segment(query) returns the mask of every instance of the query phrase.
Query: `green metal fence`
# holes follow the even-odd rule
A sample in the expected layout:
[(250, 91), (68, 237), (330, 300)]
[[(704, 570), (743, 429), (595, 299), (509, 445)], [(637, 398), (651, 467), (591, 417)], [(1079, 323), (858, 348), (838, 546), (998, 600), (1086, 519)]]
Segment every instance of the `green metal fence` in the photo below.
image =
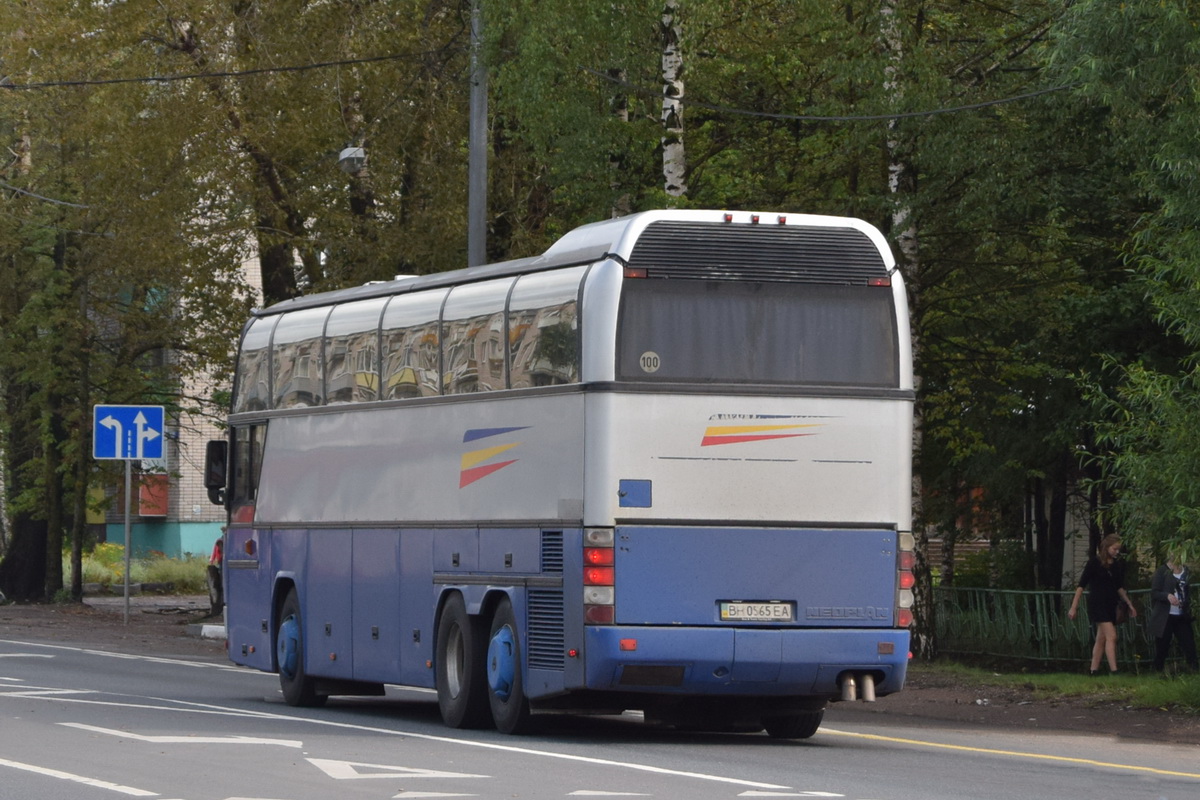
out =
[[(1086, 610), (1086, 597), (1082, 600), (1075, 621), (1067, 617), (1073, 591), (1016, 591), (935, 587), (934, 593), (937, 646), (941, 654), (1033, 661), (1045, 666), (1057, 662), (1085, 662), (1090, 660), (1094, 637)], [(1149, 631), (1149, 589), (1128, 592), (1139, 612), (1138, 618), (1118, 626), (1118, 657), (1121, 669), (1133, 671), (1151, 668), (1154, 643)]]

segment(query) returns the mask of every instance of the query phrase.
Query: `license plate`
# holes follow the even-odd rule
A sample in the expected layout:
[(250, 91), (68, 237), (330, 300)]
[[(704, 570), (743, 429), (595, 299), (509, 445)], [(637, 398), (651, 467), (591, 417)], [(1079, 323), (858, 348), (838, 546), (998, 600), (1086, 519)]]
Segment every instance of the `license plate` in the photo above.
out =
[(754, 621), (787, 622), (794, 621), (794, 606), (791, 602), (777, 601), (721, 601), (719, 605), (721, 621)]

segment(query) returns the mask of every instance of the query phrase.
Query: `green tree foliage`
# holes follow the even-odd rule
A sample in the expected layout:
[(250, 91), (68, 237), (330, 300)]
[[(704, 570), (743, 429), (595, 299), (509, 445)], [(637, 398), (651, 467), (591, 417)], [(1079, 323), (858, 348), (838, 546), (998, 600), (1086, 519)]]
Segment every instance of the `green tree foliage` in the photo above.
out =
[[(175, 82), (168, 92), (175, 113), (187, 109), (192, 134), (186, 139), (193, 172), (208, 180), (212, 205), (242, 233), (249, 228), (263, 264), (265, 297), (268, 301), (365, 280), (388, 279), (399, 272), (434, 272), (462, 265), (466, 245), (458, 213), (465, 196), (465, 121), (467, 29), (461, 7), (455, 2), (389, 2), (280, 0), (219, 3), (206, 0), (123, 2), (112, 35), (139, 54), (141, 74), (211, 74), (209, 78)], [(365, 147), (367, 166), (349, 175), (338, 169), (338, 153), (347, 146)]]
[(655, 98), (637, 90), (657, 86), (661, 55), (656, 43), (656, 27), (662, 4), (656, 0), (625, 0), (599, 4), (573, 0), (550, 4), (527, 0), (485, 4), (486, 32), (490, 45), (487, 58), (492, 70), (493, 154), (490, 204), (496, 210), (494, 237), (499, 245), (521, 254), (536, 252), (576, 225), (608, 216), (622, 202), (628, 210), (652, 206), (647, 196), (662, 196), (656, 155), (661, 131)]
[(1196, 358), (1200, 345), (1200, 152), (1196, 121), (1200, 110), (1200, 79), (1194, 66), (1200, 47), (1200, 13), (1194, 4), (1136, 0), (1117, 4), (1089, 1), (1074, 4), (1064, 22), (1057, 65), (1064, 78), (1078, 82), (1078, 92), (1098, 109), (1144, 200), (1127, 251), (1162, 326), (1180, 341), (1185, 358), (1172, 360), (1161, 350), (1135, 353), (1126, 361), (1112, 360), (1121, 385), (1114, 392), (1095, 387), (1110, 414), (1100, 432), (1105, 448), (1101, 459), (1118, 491), (1112, 519), (1126, 533), (1162, 549), (1182, 549), (1193, 557), (1200, 551), (1200, 487), (1196, 480), (1196, 431), (1200, 429), (1200, 375)]
[[(1091, 451), (1095, 413), (1076, 376), (1099, 373), (1104, 356), (1121, 365), (1164, 349), (1121, 257), (1136, 232), (1153, 285), (1193, 285), (1193, 134), (1184, 128), (1196, 96), (1185, 68), (1194, 51), (1185, 11), (1145, 2), (1115, 4), (1029, 0), (1000, 4), (905, 0), (773, 0), (741, 5), (723, 0), (678, 0), (670, 6), (681, 29), (686, 195), (669, 198), (663, 186), (663, 10), (662, 0), (510, 0), (483, 3), (490, 85), (489, 260), (533, 255), (571, 227), (618, 213), (674, 205), (857, 215), (880, 225), (897, 244), (911, 299), (921, 387), (923, 521), (954, 539), (966, 514), (992, 538), (1020, 540), (1040, 558), (1034, 582), (1058, 585), (1070, 489), (1081, 477), (1079, 454)], [(0, 125), (13, 156), (1, 169), (0, 276), (8, 289), (0, 301), (0, 386), (6, 398), (2, 434), (13, 514), (50, 537), (81, 521), (85, 486), (97, 480), (86, 457), (87, 410), (96, 400), (183, 403), (176, 390), (186, 375), (223, 370), (250, 298), (237, 269), (249, 254), (262, 260), (264, 300), (465, 264), (470, 4), (461, 0), (132, 0), (88, 3), (47, 0), (0, 5), (0, 74), (8, 85), (93, 81), (0, 92)], [(1153, 298), (1165, 321), (1194, 342), (1195, 293), (1159, 292)], [(366, 165), (344, 173), (337, 157), (346, 146), (366, 149)], [(1122, 455), (1140, 452), (1130, 434), (1110, 440)], [(62, 567), (45, 558), (48, 586)]]
[[(178, 405), (179, 378), (185, 373), (224, 364), (229, 350), (227, 319), (245, 314), (246, 303), (239, 303), (241, 249), (212, 240), (195, 177), (187, 170), (186, 140), (166, 135), (187, 131), (177, 110), (164, 105), (159, 87), (148, 83), (88, 87), (65, 86), (41, 91), (5, 91), (1, 115), (18, 152), (3, 171), (5, 199), (0, 277), (6, 287), (0, 334), (0, 385), (5, 397), (3, 420), (6, 488), (15, 522), (13, 547), (28, 559), (44, 549), (44, 587), (30, 581), (15, 591), (9, 562), (0, 573), (10, 595), (31, 597), (52, 596), (62, 585), (60, 551), (68, 533), (77, 555), (86, 515), (87, 487), (93, 484), (89, 435), (93, 402), (160, 402)], [(5, 40), (3, 63), (9, 83), (41, 81), (117, 66), (132, 56), (123, 48), (95, 50), (84, 32), (101, 30), (108, 19), (99, 6), (70, 4), (77, 17), (43, 3), (34, 9), (5, 6), (0, 29), (15, 32)]]

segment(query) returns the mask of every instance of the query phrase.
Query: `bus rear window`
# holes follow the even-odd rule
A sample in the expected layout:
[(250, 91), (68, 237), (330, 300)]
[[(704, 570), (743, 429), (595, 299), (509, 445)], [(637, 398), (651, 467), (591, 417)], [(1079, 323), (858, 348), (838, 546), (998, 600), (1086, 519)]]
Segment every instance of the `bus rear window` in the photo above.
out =
[(899, 386), (898, 347), (892, 294), (888, 288), (840, 285), (646, 279), (624, 281), (618, 327), (617, 379), (661, 382), (892, 387)]

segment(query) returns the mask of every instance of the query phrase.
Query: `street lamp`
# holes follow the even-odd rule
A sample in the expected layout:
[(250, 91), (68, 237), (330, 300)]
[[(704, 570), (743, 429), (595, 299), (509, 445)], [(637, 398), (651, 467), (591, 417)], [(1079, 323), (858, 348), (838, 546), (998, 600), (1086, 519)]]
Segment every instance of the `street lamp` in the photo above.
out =
[(366, 160), (366, 152), (364, 147), (346, 147), (340, 153), (338, 159), (338, 166), (342, 171), (352, 174), (359, 172), (364, 168)]

